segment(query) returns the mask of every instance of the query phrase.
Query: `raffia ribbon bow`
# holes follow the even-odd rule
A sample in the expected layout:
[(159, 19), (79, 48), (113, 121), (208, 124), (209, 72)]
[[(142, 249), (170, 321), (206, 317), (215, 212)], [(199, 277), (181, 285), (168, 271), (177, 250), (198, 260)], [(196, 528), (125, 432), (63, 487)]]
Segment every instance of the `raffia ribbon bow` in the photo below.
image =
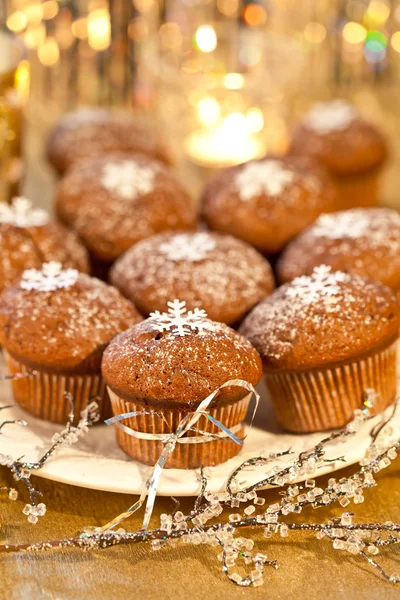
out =
[[(209, 414), (209, 407), (211, 402), (224, 387), (241, 387), (254, 395), (255, 403), (249, 428), (251, 428), (258, 406), (260, 397), (253, 385), (244, 380), (234, 379), (226, 382), (220, 386), (204, 399), (200, 403), (195, 411), (186, 415), (180, 422), (175, 432), (167, 433), (147, 433), (134, 430), (120, 422), (126, 419), (145, 414), (156, 414), (162, 418), (160, 414), (149, 411), (141, 411), (125, 413), (111, 418), (104, 422), (108, 425), (116, 425), (129, 435), (141, 439), (161, 441), (164, 443), (164, 448), (151, 473), (137, 502), (124, 512), (103, 526), (96, 528), (86, 528), (85, 531), (100, 533), (114, 529), (119, 524), (138, 510), (143, 504), (147, 495), (144, 518), (142, 526), (142, 530), (148, 529), (153, 510), (158, 487), (162, 471), (169, 457), (175, 449), (177, 443), (206, 443), (218, 439), (226, 439), (238, 444), (243, 444), (247, 434), (241, 439), (235, 435), (236, 428), (229, 429)], [(215, 433), (206, 433), (193, 429), (198, 420), (204, 415), (222, 431)], [(202, 435), (184, 437), (189, 431), (195, 431)]]

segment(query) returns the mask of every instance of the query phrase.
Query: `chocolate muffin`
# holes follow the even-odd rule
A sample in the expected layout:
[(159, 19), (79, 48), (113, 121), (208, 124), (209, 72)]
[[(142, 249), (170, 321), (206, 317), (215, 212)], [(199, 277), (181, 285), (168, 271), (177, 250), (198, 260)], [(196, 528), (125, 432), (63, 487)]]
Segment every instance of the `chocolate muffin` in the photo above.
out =
[(330, 266), (322, 265), (315, 269), (311, 276), (302, 276), (279, 288), (251, 312), (241, 327), (241, 333), (246, 336), (261, 354), (266, 382), (279, 421), (285, 429), (296, 432), (309, 432), (341, 427), (351, 420), (354, 410), (361, 408), (368, 389), (376, 392), (376, 401), (371, 413), (380, 412), (394, 401), (396, 394), (396, 353), (399, 323), (399, 308), (395, 293), (383, 284), (341, 272), (332, 272)]
[(40, 208), (33, 208), (30, 201), (22, 197), (13, 198), (12, 204), (0, 203), (0, 291), (7, 287), (14, 281), (19, 278), (24, 270), (28, 268), (39, 268), (44, 262), (57, 261), (67, 268), (75, 268), (83, 272), (89, 272), (89, 263), (87, 251), (79, 241), (76, 234), (57, 223), (51, 222), (48, 214)]
[(15, 400), (26, 410), (35, 416), (56, 423), (64, 423), (71, 409), (64, 392), (69, 392), (74, 397), (76, 421), (91, 397), (98, 396), (101, 420), (110, 416), (109, 401), (101, 375), (101, 359), (105, 347), (115, 335), (142, 319), (132, 304), (121, 296), (118, 290), (96, 279), (72, 269), (63, 270), (60, 263), (51, 262), (43, 265), (41, 270), (31, 269), (24, 271), (20, 280), (0, 295), (0, 341), (4, 348), (9, 371), (12, 374), (36, 371), (31, 376), (12, 381)]
[(162, 138), (153, 130), (141, 123), (138, 118), (128, 112), (120, 111), (104, 108), (87, 108), (65, 115), (53, 130), (48, 140), (47, 151), (48, 160), (59, 175), (63, 175), (71, 166), (87, 158), (116, 152), (133, 153), (140, 153), (154, 159), (167, 163), (171, 162), (170, 155)]
[(169, 299), (177, 297), (185, 301), (188, 310), (200, 305), (208, 314), (210, 319), (232, 324), (238, 321), (257, 303), (273, 291), (274, 281), (269, 263), (254, 249), (244, 242), (225, 234), (201, 232), (177, 233), (169, 232), (153, 236), (136, 244), (114, 263), (110, 273), (110, 281), (128, 298), (132, 300), (145, 316), (156, 310), (162, 311), (167, 310)]
[(399, 294), (400, 286), (400, 214), (393, 209), (377, 208), (356, 209), (323, 215), (312, 225), (291, 242), (285, 250), (277, 264), (278, 279), (283, 283), (302, 275), (310, 275), (315, 267), (321, 264), (329, 265), (332, 269), (354, 274), (383, 283)]
[(289, 152), (296, 155), (310, 156), (328, 169), (338, 188), (338, 197), (340, 208), (363, 207), (375, 205), (378, 198), (379, 186), (379, 176), (386, 161), (388, 152), (386, 141), (383, 135), (375, 126), (364, 119), (354, 107), (342, 100), (338, 99), (327, 103), (318, 103), (314, 105), (299, 124), (294, 128)]
[(288, 157), (280, 158), (267, 157), (221, 171), (207, 186), (203, 195), (202, 208), (203, 216), (210, 229), (229, 233), (249, 243), (264, 253), (275, 253), (281, 250), (287, 242), (315, 220), (322, 212), (329, 212), (337, 209), (335, 189), (328, 176), (323, 170), (308, 159)]
[(134, 244), (141, 240), (161, 231), (193, 229), (196, 225), (196, 214), (190, 198), (169, 168), (156, 161), (140, 155), (111, 154), (84, 161), (73, 167), (60, 183), (56, 193), (55, 207), (58, 218), (64, 223), (76, 231), (95, 260), (108, 266)]
[[(144, 411), (148, 413), (127, 419), (124, 424), (135, 430), (146, 434), (174, 432), (183, 418), (196, 410), (202, 400), (230, 379), (241, 379), (256, 386), (262, 374), (261, 362), (257, 353), (248, 341), (227, 326), (207, 319), (204, 311), (198, 310), (185, 314), (184, 302), (175, 301), (170, 304), (169, 314), (157, 314), (117, 336), (110, 344), (103, 355), (102, 372), (108, 386), (114, 415), (134, 411)], [(178, 444), (165, 467), (192, 468), (220, 464), (238, 453), (241, 447), (228, 439), (216, 439), (208, 442)], [(243, 387), (224, 387), (215, 397), (210, 405), (210, 415), (230, 429), (240, 438), (244, 432), (244, 422), (251, 395)], [(121, 448), (131, 457), (146, 464), (154, 465), (164, 448), (163, 442), (136, 438), (117, 428), (117, 440)], [(204, 414), (194, 427), (209, 434), (221, 432)], [(189, 436), (198, 436), (197, 432), (190, 432)]]

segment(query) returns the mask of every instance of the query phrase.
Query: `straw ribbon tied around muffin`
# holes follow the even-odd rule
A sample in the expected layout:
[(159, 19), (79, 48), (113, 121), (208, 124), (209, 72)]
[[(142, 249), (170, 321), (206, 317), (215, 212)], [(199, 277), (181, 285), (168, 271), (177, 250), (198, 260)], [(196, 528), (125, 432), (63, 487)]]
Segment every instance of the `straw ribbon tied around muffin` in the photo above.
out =
[[(258, 407), (260, 397), (253, 385), (243, 380), (235, 379), (226, 382), (217, 388), (202, 401), (194, 412), (188, 414), (182, 419), (174, 433), (155, 434), (136, 431), (122, 424), (121, 421), (144, 414), (155, 414), (162, 419), (162, 415), (152, 412), (132, 412), (113, 417), (106, 421), (107, 425), (115, 424), (130, 436), (155, 441), (160, 440), (165, 444), (161, 454), (152, 471), (151, 475), (147, 480), (139, 500), (126, 511), (102, 527), (96, 529), (97, 532), (103, 532), (112, 529), (135, 512), (142, 506), (144, 499), (148, 496), (142, 528), (144, 530), (148, 529), (153, 510), (159, 482), (163, 468), (178, 443), (192, 444), (205, 443), (218, 439), (230, 440), (239, 445), (243, 445), (246, 435), (241, 439), (235, 435), (234, 430), (240, 429), (241, 425), (229, 429), (209, 414), (208, 408), (212, 401), (222, 388), (233, 386), (242, 388), (254, 395), (255, 403), (250, 423), (250, 429)], [(207, 433), (193, 427), (202, 416), (206, 416), (220, 429), (221, 433)], [(197, 436), (182, 437), (191, 431), (201, 433), (201, 437)]]

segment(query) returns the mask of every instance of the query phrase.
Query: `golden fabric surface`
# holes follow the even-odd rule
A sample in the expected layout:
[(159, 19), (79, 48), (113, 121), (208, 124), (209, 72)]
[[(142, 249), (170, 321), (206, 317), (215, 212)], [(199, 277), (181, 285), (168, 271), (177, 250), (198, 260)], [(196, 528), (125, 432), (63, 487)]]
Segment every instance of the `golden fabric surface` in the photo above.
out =
[[(122, 546), (89, 552), (73, 549), (36, 554), (0, 555), (0, 598), (16, 600), (47, 599), (73, 600), (90, 598), (101, 600), (134, 598), (171, 600), (177, 598), (196, 600), (257, 598), (302, 598), (310, 600), (350, 598), (354, 599), (389, 600), (400, 598), (400, 587), (384, 582), (365, 560), (332, 548), (331, 541), (316, 539), (313, 533), (290, 533), (288, 538), (282, 539), (278, 534), (266, 541), (261, 532), (251, 532), (256, 544), (257, 550), (278, 561), (279, 569), (267, 568), (265, 572), (265, 586), (243, 590), (227, 580), (216, 557), (221, 550), (207, 546), (195, 546), (179, 543), (175, 548), (169, 547), (153, 551), (148, 544)], [(36, 479), (35, 484), (44, 494), (43, 500), (48, 506), (48, 513), (34, 526), (28, 524), (22, 510), (26, 496), (24, 490), (18, 502), (10, 502), (0, 493), (0, 542), (25, 542), (54, 539), (75, 534), (85, 526), (103, 524), (129, 506), (132, 500), (130, 496), (83, 489)], [(345, 509), (355, 511), (359, 522), (398, 521), (398, 508), (400, 504), (400, 463), (396, 462), (390, 467), (376, 476), (379, 486), (366, 491), (364, 504), (350, 505)], [(304, 514), (296, 517), (299, 522), (322, 522), (345, 511), (340, 507), (334, 508), (308, 509)], [(400, 557), (397, 550), (384, 550), (378, 558), (391, 574), (400, 573)], [(166, 498), (159, 498), (156, 503), (155, 516), (173, 510), (173, 502)], [(142, 512), (125, 523), (127, 530), (139, 529), (141, 523)], [(12, 479), (2, 467), (0, 473), (0, 487), (5, 478), (12, 485)], [(277, 496), (273, 490), (260, 493), (272, 503)], [(182, 510), (188, 512), (192, 505), (192, 499), (183, 499)], [(388, 559), (390, 553), (398, 555)], [(245, 536), (251, 534), (243, 530)]]

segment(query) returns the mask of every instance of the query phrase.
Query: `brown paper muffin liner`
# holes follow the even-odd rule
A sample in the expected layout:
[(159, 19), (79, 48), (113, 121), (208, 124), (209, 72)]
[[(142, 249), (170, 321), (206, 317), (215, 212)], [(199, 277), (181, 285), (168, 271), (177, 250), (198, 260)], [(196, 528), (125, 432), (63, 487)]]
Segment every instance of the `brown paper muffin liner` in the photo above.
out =
[[(67, 375), (35, 370), (36, 374), (25, 378), (13, 380), (12, 384), (15, 401), (25, 410), (34, 416), (53, 423), (62, 424), (66, 423), (71, 409), (70, 403), (63, 393), (69, 392), (74, 400), (75, 419), (74, 420), (75, 426), (80, 419), (80, 414), (86, 407), (90, 398), (97, 396), (96, 401), (99, 406), (100, 415), (99, 424), (112, 415), (110, 403), (105, 383), (100, 374), (86, 374)], [(3, 349), (10, 374), (22, 373), (32, 370), (19, 360), (12, 356)]]
[[(193, 469), (202, 466), (213, 466), (224, 462), (239, 453), (241, 446), (228, 439), (222, 439), (201, 443), (187, 444), (177, 443), (176, 447), (166, 463), (165, 468)], [(156, 415), (152, 414), (138, 416), (123, 421), (124, 425), (136, 431), (148, 433), (168, 433), (175, 432), (181, 420), (185, 417), (187, 413), (179, 410), (164, 409), (155, 411), (163, 416), (163, 419)], [(163, 442), (139, 439), (129, 435), (120, 429), (116, 428), (117, 441), (122, 450), (133, 459), (148, 465), (155, 465), (164, 447)], [(252, 394), (248, 394), (243, 399), (232, 404), (212, 409), (210, 414), (228, 428), (237, 426), (244, 422)], [(125, 401), (108, 388), (114, 415), (119, 415), (123, 413), (139, 411), (148, 411), (152, 409), (137, 402)], [(222, 431), (204, 417), (201, 417), (196, 424), (197, 429), (211, 433), (217, 433)], [(244, 426), (234, 432), (238, 437), (242, 437), (244, 430)], [(189, 435), (200, 435), (191, 431)]]
[(323, 369), (314, 369), (309, 371), (285, 373), (265, 373), (266, 383), (279, 421), (285, 429), (295, 432), (312, 432), (342, 427), (352, 420), (354, 410), (360, 408), (365, 397), (365, 389), (372, 388), (378, 396), (370, 413), (375, 414), (383, 410), (395, 400), (397, 383), (396, 368), (396, 358), (397, 342), (383, 350), (364, 359), (335, 367)]
[(377, 205), (379, 199), (379, 195), (381, 180), (382, 168), (377, 168), (361, 175), (347, 176), (340, 177), (338, 176), (334, 177), (338, 192), (338, 201), (339, 205), (338, 210), (343, 210), (351, 208), (364, 207), (371, 207)]

